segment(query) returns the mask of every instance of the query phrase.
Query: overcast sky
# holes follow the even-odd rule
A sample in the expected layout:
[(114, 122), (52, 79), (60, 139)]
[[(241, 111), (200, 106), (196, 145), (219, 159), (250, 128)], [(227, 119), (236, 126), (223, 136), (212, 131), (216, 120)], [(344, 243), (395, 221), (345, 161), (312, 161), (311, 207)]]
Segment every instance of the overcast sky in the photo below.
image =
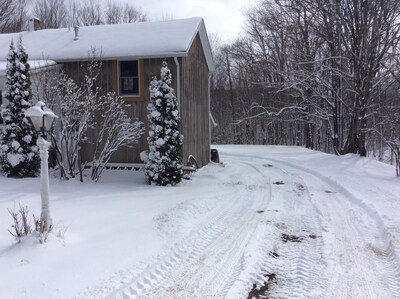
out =
[(256, 0), (136, 0), (133, 2), (129, 2), (142, 9), (148, 16), (151, 20), (159, 20), (167, 18), (174, 18), (203, 17), (205, 21), (206, 27), (208, 33), (217, 33), (222, 41), (232, 41), (239, 33), (243, 31), (244, 22), (243, 13), (250, 5), (256, 2)]

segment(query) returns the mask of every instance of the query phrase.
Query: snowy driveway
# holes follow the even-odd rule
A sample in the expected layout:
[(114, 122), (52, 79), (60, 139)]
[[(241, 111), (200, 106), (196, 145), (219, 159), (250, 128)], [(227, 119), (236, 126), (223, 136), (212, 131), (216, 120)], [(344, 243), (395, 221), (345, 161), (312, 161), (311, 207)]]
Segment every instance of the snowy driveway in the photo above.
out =
[[(217, 146), (224, 165), (210, 165), (194, 174), (193, 179), (173, 188), (151, 187), (142, 184), (141, 178), (112, 174), (97, 184), (83, 184), (52, 181), (54, 218), (62, 219), (69, 226), (62, 243), (54, 237), (45, 247), (29, 241), (10, 247), (10, 237), (5, 232), (9, 226), (9, 219), (0, 218), (0, 290), (1, 298), (236, 298), (247, 298), (251, 290), (256, 297), (281, 298), (400, 298), (400, 182), (391, 166), (350, 155), (339, 157), (293, 147), (238, 146)], [(29, 205), (34, 211), (38, 206), (34, 192), (19, 192), (15, 180), (0, 178), (0, 212), (12, 207), (14, 201)], [(16, 283), (21, 276), (30, 277), (24, 281)], [(28, 179), (26, 184), (36, 184), (35, 179)]]

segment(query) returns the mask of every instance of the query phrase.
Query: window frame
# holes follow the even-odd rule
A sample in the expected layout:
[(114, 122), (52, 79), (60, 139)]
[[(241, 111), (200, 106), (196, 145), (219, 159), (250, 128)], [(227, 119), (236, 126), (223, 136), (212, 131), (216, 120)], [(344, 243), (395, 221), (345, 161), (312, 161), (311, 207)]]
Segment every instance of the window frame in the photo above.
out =
[[(126, 59), (122, 60), (117, 60), (116, 63), (116, 86), (117, 94), (125, 99), (138, 99), (142, 98), (142, 91), (143, 93), (142, 86), (143, 74), (142, 60), (138, 59)], [(138, 89), (138, 93), (132, 94), (122, 94), (121, 91), (121, 63), (125, 62), (129, 62), (130, 61), (136, 61), (137, 63), (137, 77)], [(126, 77), (129, 78), (137, 78), (135, 77)]]

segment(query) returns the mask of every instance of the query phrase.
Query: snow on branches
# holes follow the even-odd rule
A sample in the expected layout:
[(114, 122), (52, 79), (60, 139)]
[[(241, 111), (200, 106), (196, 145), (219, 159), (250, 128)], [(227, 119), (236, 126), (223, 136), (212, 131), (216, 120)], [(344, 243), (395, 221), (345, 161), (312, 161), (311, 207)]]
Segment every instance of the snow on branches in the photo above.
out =
[(96, 83), (98, 79), (98, 63), (94, 61), (90, 66), (85, 69), (83, 78), (81, 82), (76, 82), (62, 71), (60, 73), (58, 68), (52, 69), (50, 68), (35, 74), (35, 99), (45, 101), (48, 107), (56, 113), (58, 117), (54, 124), (54, 129), (52, 133), (52, 145), (55, 155), (57, 166), (60, 171), (60, 176), (67, 179), (74, 178), (79, 175), (83, 180), (83, 164), (80, 160), (80, 153), (83, 143), (87, 141), (87, 133), (89, 129), (94, 128), (95, 122), (95, 115), (96, 100), (98, 96), (98, 88), (96, 88)]
[(153, 79), (150, 84), (150, 102), (148, 106), (149, 132), (148, 140), (149, 148), (148, 160), (145, 167), (146, 173), (146, 179), (149, 184), (154, 184), (163, 186), (170, 185), (174, 185), (180, 182), (183, 174), (182, 167), (182, 148), (183, 136), (180, 132), (180, 117), (176, 98), (173, 91), (172, 84), (172, 76), (166, 61), (163, 61), (161, 71), (161, 80)]
[(91, 180), (96, 181), (99, 179), (102, 172), (114, 153), (122, 146), (130, 146), (137, 143), (138, 140), (143, 133), (142, 122), (132, 120), (126, 113), (124, 108), (125, 104), (122, 98), (111, 92), (101, 96), (97, 108), (98, 112), (102, 117), (102, 119), (95, 143), (95, 150), (93, 160), (91, 163)]
[[(58, 74), (53, 71), (44, 72), (37, 78), (39, 83), (36, 88), (52, 110), (58, 115), (52, 137), (53, 146), (55, 150), (57, 163), (61, 173), (61, 177), (67, 178), (74, 178), (79, 175), (82, 182), (84, 168), (91, 168), (89, 176), (92, 180), (97, 181), (105, 167), (119, 147), (135, 145), (143, 132), (142, 123), (134, 120), (127, 114), (124, 101), (113, 93), (105, 93), (101, 87), (102, 63), (94, 49), (92, 49), (90, 60), (81, 64), (80, 68), (84, 70), (84, 76), (78, 83), (62, 72)], [(94, 150), (85, 158), (82, 152), (88, 148)]]
[(24, 113), (32, 104), (32, 95), (30, 75), (30, 67), (27, 61), (28, 57), (23, 46), (20, 37), (16, 50), (12, 41), (7, 60), (6, 85), (6, 90), (4, 96), (8, 103), (2, 110), (2, 115), (4, 119), (4, 128), (2, 133), (0, 163), (3, 171), (6, 175), (15, 177), (36, 176), (38, 171), (40, 160), (36, 143), (36, 134)]

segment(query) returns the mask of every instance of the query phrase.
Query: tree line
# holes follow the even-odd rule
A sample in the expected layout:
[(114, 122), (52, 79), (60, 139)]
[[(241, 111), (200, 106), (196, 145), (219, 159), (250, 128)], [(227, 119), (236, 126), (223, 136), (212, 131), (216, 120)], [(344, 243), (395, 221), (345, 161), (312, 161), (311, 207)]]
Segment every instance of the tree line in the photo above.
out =
[(380, 159), (391, 158), (397, 163), (397, 174), (400, 172), (399, 158), (400, 152), (400, 81), (399, 30), (400, 2), (395, 0), (262, 0), (245, 13), (246, 21), (246, 30), (244, 35), (231, 43), (223, 44), (211, 37), (217, 71), (212, 79), (212, 111), (219, 125), (212, 136), (215, 143), (279, 144), (286, 145), (297, 145), (336, 154), (356, 153), (362, 156), (373, 155)]
[(142, 22), (147, 20), (147, 14), (137, 7), (129, 3), (115, 2), (111, 0), (105, 3), (98, 0), (75, 0), (71, 1), (63, 0), (0, 0), (0, 33), (8, 33), (24, 31), (28, 29), (28, 17), (35, 16), (41, 20), (42, 29), (60, 28), (78, 25), (79, 26), (85, 26), (107, 24), (113, 24), (137, 22)]

